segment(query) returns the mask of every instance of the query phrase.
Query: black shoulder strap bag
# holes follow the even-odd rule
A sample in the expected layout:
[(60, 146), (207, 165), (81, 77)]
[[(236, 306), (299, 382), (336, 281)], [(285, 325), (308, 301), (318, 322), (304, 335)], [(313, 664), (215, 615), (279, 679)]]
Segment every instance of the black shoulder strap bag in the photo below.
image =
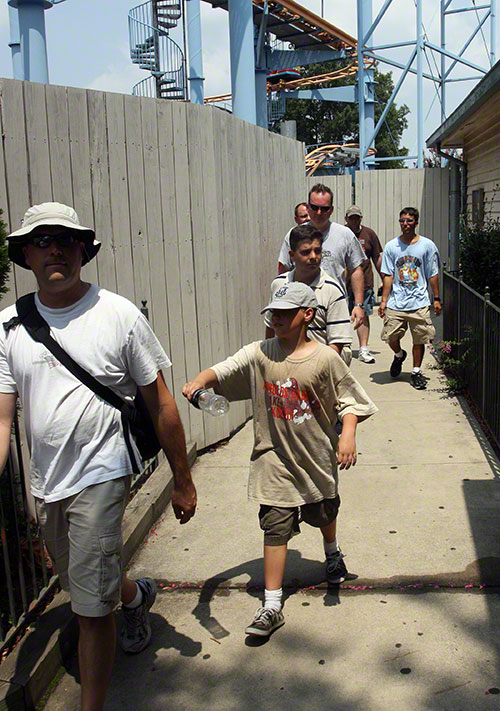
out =
[[(49, 326), (43, 318), (36, 307), (34, 293), (29, 293), (16, 301), (16, 307), (19, 321), (34, 340), (41, 343), (79, 380), (99, 397), (115, 408), (120, 411), (124, 437), (134, 473), (137, 474), (141, 472), (140, 463), (136, 459), (130, 440), (131, 432), (135, 440), (143, 461), (150, 459), (158, 454), (161, 447), (148, 410), (139, 389), (133, 403), (125, 401), (111, 389), (101, 383), (77, 363), (70, 356), (51, 336)], [(11, 326), (16, 324), (10, 322), (4, 326)]]

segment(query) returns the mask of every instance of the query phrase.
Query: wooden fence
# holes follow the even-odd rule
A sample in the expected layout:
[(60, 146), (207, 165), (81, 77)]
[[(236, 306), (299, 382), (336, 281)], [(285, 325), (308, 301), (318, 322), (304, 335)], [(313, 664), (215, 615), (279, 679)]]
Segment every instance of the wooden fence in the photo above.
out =
[[(29, 205), (55, 200), (75, 206), (82, 223), (94, 227), (103, 245), (97, 258), (84, 268), (82, 277), (121, 294), (140, 306), (146, 299), (153, 327), (174, 364), (165, 375), (179, 407), (188, 438), (201, 448), (221, 439), (245, 420), (249, 413), (248, 403), (234, 404), (226, 418), (212, 419), (189, 407), (181, 393), (182, 384), (202, 370), (264, 334), (260, 310), (268, 298), (282, 237), (293, 223), (292, 209), (306, 194), (302, 144), (258, 128), (212, 107), (4, 79), (0, 81), (0, 115), (3, 140), (0, 144), (0, 205), (9, 229), (16, 229)], [(32, 273), (16, 267), (11, 275), (10, 290), (0, 305), (6, 306), (35, 286)]]

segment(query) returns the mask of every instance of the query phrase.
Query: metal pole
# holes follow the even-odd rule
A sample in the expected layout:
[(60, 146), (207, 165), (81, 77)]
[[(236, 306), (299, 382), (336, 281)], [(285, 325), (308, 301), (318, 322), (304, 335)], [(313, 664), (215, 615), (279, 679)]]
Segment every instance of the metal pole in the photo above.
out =
[(189, 69), (190, 99), (192, 103), (203, 104), (204, 98), (203, 81), (204, 83), (203, 70), (202, 45), (201, 30), (200, 7), (200, 0), (188, 0), (185, 5), (186, 9), (186, 16), (188, 43)]
[(460, 168), (456, 163), (452, 162), (450, 166), (450, 200), (449, 204), (450, 216), (450, 230), (449, 259), (450, 271), (455, 272), (459, 267), (459, 237), (460, 223), (461, 201), (461, 183)]
[(13, 78), (16, 79), (22, 80), (24, 76), (21, 50), (19, 25), (18, 10), (12, 7), (9, 7), (10, 40), (9, 45), (11, 49), (13, 72)]
[(230, 50), (232, 97), (233, 114), (238, 117), (256, 125), (255, 67), (253, 22), (252, 5), (252, 0), (228, 0), (229, 18)]
[(359, 145), (360, 149), (359, 158), (359, 169), (364, 171), (365, 167), (366, 140), (365, 131), (365, 78), (363, 58), (363, 39), (368, 29), (364, 27), (363, 21), (364, 17), (362, 8), (363, 0), (357, 0), (357, 38), (358, 36), (357, 50), (358, 72), (357, 77), (358, 111), (359, 135)]
[(486, 381), (486, 363), (487, 345), (486, 341), (487, 335), (487, 310), (489, 307), (491, 299), (490, 296), (490, 291), (488, 286), (486, 285), (483, 306), (483, 315), (482, 338), (482, 369), (481, 392), (481, 412), (484, 418), (485, 417), (486, 401), (486, 390), (487, 386)]
[(9, 0), (9, 5), (18, 10), (21, 52), (23, 67), (23, 79), (36, 82), (49, 83), (45, 27), (44, 11), (52, 7), (53, 3), (48, 0)]
[[(446, 68), (446, 57), (442, 52), (440, 57), (441, 73), (441, 80), (440, 84), (441, 96), (441, 122), (443, 123), (446, 118), (446, 82), (445, 78)], [(446, 32), (445, 21), (446, 17), (445, 12), (445, 0), (440, 0), (441, 21), (440, 25), (441, 35), (440, 47), (444, 50), (446, 46)], [(441, 163), (443, 166), (443, 158)]]
[(423, 168), (424, 137), (424, 120), (423, 97), (423, 62), (424, 42), (423, 29), (422, 6), (422, 0), (417, 0), (416, 12), (417, 32), (416, 42), (417, 54), (417, 146), (417, 168)]
[(490, 25), (490, 65), (492, 68), (496, 61), (496, 0), (491, 0)]

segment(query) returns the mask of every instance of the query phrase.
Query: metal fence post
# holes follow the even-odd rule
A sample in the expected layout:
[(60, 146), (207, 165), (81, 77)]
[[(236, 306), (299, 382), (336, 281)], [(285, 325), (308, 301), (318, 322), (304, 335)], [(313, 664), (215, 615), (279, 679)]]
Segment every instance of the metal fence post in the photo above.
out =
[(481, 392), (481, 410), (483, 417), (485, 417), (486, 401), (486, 370), (487, 372), (486, 362), (487, 350), (486, 345), (487, 323), (487, 309), (489, 308), (490, 298), (490, 291), (488, 286), (486, 285), (483, 306), (483, 315), (482, 338), (482, 369)]

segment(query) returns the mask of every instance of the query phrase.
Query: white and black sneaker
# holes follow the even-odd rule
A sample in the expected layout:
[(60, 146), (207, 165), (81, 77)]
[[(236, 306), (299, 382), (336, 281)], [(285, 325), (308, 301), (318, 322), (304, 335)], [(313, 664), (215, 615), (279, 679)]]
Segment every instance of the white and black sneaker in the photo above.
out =
[(124, 604), (122, 607), (123, 625), (119, 633), (119, 642), (123, 651), (130, 654), (138, 653), (144, 650), (149, 644), (151, 637), (151, 625), (149, 617), (149, 611), (155, 600), (157, 591), (155, 581), (150, 578), (141, 578), (135, 581), (143, 596), (142, 604), (135, 608), (127, 608)]
[(375, 359), (368, 349), (360, 349), (358, 355), (358, 360), (362, 362), (370, 364), (375, 363)]
[(282, 610), (277, 611), (269, 608), (259, 607), (255, 613), (253, 621), (245, 630), (246, 634), (261, 636), (268, 636), (276, 629), (282, 626), (285, 622)]

